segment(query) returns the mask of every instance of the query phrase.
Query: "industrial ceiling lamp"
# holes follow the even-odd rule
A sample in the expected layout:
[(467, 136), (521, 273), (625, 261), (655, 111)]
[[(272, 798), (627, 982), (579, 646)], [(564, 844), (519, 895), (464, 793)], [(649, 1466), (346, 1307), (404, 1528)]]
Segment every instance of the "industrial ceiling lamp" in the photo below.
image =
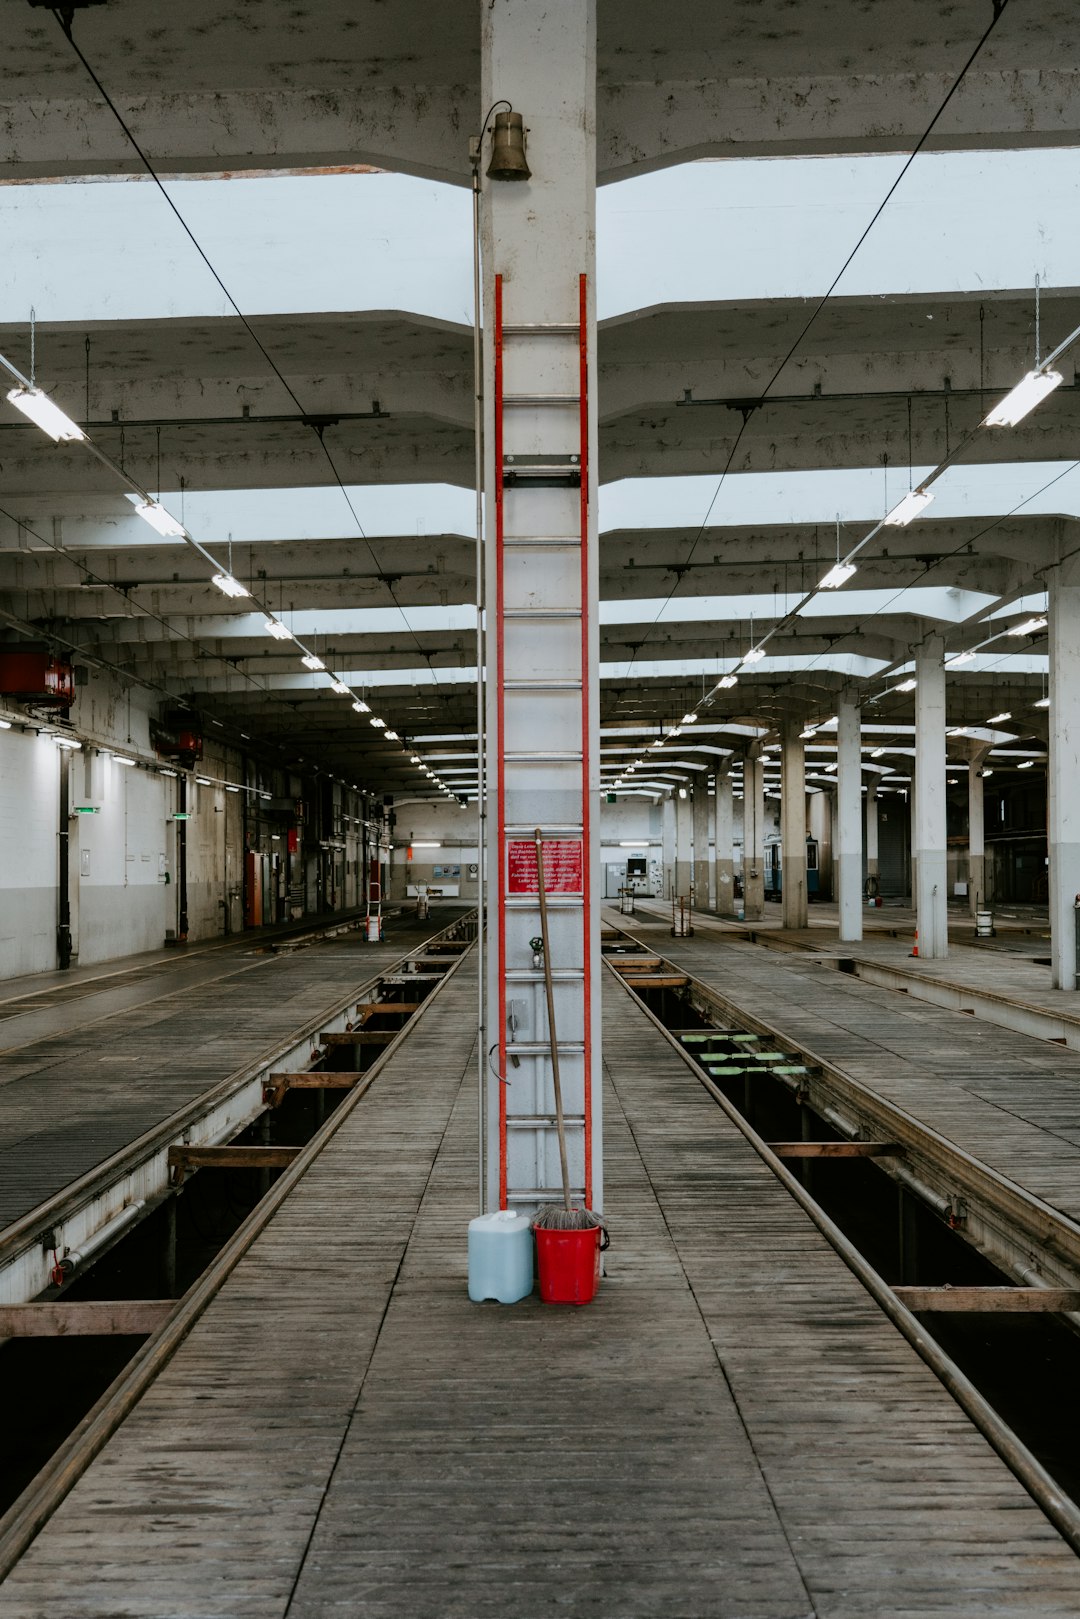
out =
[(525, 131), (522, 114), (512, 111), (501, 111), (495, 114), (492, 132), (492, 153), (487, 172), (489, 179), (508, 181), (527, 181), (531, 176), (525, 153)]

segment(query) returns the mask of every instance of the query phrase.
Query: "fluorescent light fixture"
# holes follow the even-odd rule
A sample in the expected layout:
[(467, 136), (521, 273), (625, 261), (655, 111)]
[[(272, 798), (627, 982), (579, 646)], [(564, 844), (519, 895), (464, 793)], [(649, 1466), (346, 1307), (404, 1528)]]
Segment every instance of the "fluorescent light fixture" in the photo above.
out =
[(56, 746), (69, 750), (80, 750), (82, 746), (81, 742), (66, 737), (56, 736), (54, 739)]
[(994, 408), (984, 420), (983, 426), (1015, 426), (1062, 383), (1063, 375), (1056, 371), (1036, 370), (1027, 373), (1021, 380)]
[(313, 672), (320, 671), (325, 669), (325, 665), (322, 659), (311, 653), (305, 653), (302, 657), (301, 661), (304, 666)]
[(734, 673), (723, 675), (718, 682), (719, 689), (729, 689), (733, 687), (738, 683), (738, 678)]
[(370, 712), (370, 707), (362, 699), (356, 699), (352, 705), (354, 711), (361, 714)]
[(655, 740), (650, 746), (650, 751), (654, 750), (663, 749), (664, 745), (663, 740)]
[(241, 789), (239, 786), (226, 784), (225, 790), (230, 793), (239, 793)]
[(1012, 627), (1007, 631), (1008, 635), (1017, 637), (1036, 633), (1047, 626), (1047, 618), (1043, 616), (1037, 616), (1028, 619)]
[(134, 767), (138, 763), (135, 759), (113, 753), (112, 759), (115, 764), (126, 767)]
[(1031, 768), (1034, 762), (1035, 761), (1029, 759), (1021, 762), (1018, 766), (1019, 769), (1024, 769)]
[(619, 848), (647, 848), (648, 844), (646, 840), (626, 840), (619, 843)]
[(386, 728), (385, 727), (386, 722), (381, 718), (377, 716), (372, 716), (370, 720), (370, 725), (375, 728), (380, 729)]
[(1032, 705), (1037, 708), (1046, 709), (1050, 708), (1050, 698), (1047, 696), (1035, 701), (1036, 702)]
[(134, 503), (136, 513), (147, 522), (163, 537), (187, 537), (187, 532), (183, 525), (166, 510), (157, 500), (142, 500), (136, 496), (128, 496)]
[(351, 695), (351, 689), (347, 684), (336, 679), (331, 682), (331, 688), (336, 694), (348, 696)]
[(86, 435), (41, 389), (18, 386), (7, 392), (7, 400), (44, 431), (56, 442), (69, 442), (83, 440)]
[(385, 733), (386, 740), (399, 740), (399, 735), (395, 730), (387, 729)]
[(1010, 711), (1003, 711), (990, 717), (986, 723), (992, 725), (1004, 722), (1010, 720), (1012, 716)]
[(808, 728), (799, 733), (800, 739), (804, 740), (808, 740), (816, 736), (816, 730), (812, 728)]
[(959, 737), (967, 735), (967, 729), (963, 727), (955, 727), (950, 729), (946, 733), (948, 737)]
[(212, 576), (212, 583), (228, 597), (237, 599), (250, 596), (250, 592), (234, 577), (227, 573), (221, 572)]
[(879, 747), (872, 750), (870, 758), (875, 759), (883, 756), (887, 750), (883, 747)]
[(993, 775), (993, 768), (984, 768), (982, 772), (983, 778), (987, 778)]
[(419, 765), (422, 763), (421, 756), (413, 755), (409, 761), (415, 765)]
[(274, 639), (283, 641), (292, 639), (292, 633), (283, 623), (267, 616), (264, 620), (264, 629)]
[(839, 589), (856, 571), (856, 564), (849, 562), (842, 562), (838, 561), (826, 574), (819, 583), (819, 589)]
[(688, 712), (684, 714), (680, 723), (683, 725), (691, 725), (697, 722), (698, 716), (696, 712)]
[(917, 489), (909, 492), (884, 518), (884, 523), (889, 526), (906, 526), (930, 504), (934, 497), (923, 490)]
[(0, 719), (0, 730), (8, 730), (12, 728), (12, 722), (5, 719)]
[(687, 797), (687, 789), (681, 786), (678, 790), (678, 795), (681, 800), (685, 800)]
[(968, 650), (950, 656), (945, 663), (945, 668), (948, 670), (960, 667), (974, 661), (976, 655), (974, 651)]
[(759, 663), (765, 658), (766, 654), (765, 650), (760, 647), (752, 647), (743, 656), (742, 662), (747, 665), (751, 665)]
[(908, 693), (916, 689), (917, 681), (914, 677), (905, 680), (897, 685), (896, 690), (900, 692)]
[(165, 776), (172, 777), (177, 777), (178, 772), (168, 767), (160, 767), (159, 773)]
[(199, 785), (211, 785), (211, 778), (196, 777), (196, 783)]

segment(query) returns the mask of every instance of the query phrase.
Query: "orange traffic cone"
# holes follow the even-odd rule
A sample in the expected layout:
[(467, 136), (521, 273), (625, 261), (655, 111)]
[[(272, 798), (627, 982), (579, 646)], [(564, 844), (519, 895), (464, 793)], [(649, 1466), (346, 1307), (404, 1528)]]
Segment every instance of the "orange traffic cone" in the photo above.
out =
[(910, 957), (919, 958), (918, 935), (918, 930), (916, 928), (914, 946), (910, 953)]

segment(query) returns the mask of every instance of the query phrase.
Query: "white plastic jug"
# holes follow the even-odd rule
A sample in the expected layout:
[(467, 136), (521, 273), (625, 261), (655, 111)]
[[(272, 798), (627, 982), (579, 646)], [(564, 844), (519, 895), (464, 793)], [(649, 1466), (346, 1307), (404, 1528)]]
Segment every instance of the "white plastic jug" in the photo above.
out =
[(533, 1287), (533, 1241), (530, 1218), (506, 1209), (471, 1219), (468, 1230), (468, 1297), (475, 1302), (491, 1299), (501, 1303), (513, 1303), (529, 1295)]

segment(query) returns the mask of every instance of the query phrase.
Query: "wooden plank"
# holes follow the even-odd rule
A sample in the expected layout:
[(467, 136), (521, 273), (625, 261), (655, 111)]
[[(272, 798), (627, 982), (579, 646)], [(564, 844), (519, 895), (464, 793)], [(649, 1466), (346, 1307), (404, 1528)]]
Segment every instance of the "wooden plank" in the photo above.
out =
[(898, 1299), (914, 1312), (949, 1312), (1014, 1313), (1043, 1312), (1059, 1313), (1080, 1312), (1080, 1290), (1059, 1288), (970, 1286), (940, 1287), (899, 1286), (892, 1289)]
[(356, 1008), (356, 1015), (365, 1020), (371, 1016), (379, 1014), (410, 1014), (416, 1011), (422, 1003), (418, 1001), (381, 1001), (365, 1003), (359, 1003)]
[(276, 1146), (239, 1146), (223, 1144), (214, 1146), (174, 1145), (169, 1148), (168, 1163), (172, 1184), (181, 1184), (187, 1169), (204, 1167), (225, 1168), (249, 1168), (266, 1169), (287, 1167), (302, 1149), (298, 1147)]
[(831, 1158), (835, 1159), (902, 1156), (904, 1149), (897, 1143), (882, 1141), (819, 1141), (769, 1142), (770, 1149), (780, 1158)]
[(60, 1300), (35, 1303), (0, 1305), (0, 1339), (21, 1337), (106, 1336), (145, 1336), (155, 1331), (176, 1308), (176, 1300), (67, 1301)]
[(637, 988), (676, 988), (685, 987), (689, 981), (686, 975), (675, 973), (666, 973), (654, 974), (644, 973), (629, 975), (627, 981)]
[(381, 1031), (356, 1028), (351, 1030), (321, 1032), (318, 1038), (320, 1043), (325, 1046), (334, 1047), (349, 1045), (385, 1045), (397, 1038), (400, 1030)]
[(263, 1085), (263, 1102), (274, 1108), (279, 1107), (288, 1092), (295, 1089), (316, 1090), (350, 1089), (367, 1076), (356, 1071), (320, 1071), (316, 1070), (291, 1074), (273, 1073)]

